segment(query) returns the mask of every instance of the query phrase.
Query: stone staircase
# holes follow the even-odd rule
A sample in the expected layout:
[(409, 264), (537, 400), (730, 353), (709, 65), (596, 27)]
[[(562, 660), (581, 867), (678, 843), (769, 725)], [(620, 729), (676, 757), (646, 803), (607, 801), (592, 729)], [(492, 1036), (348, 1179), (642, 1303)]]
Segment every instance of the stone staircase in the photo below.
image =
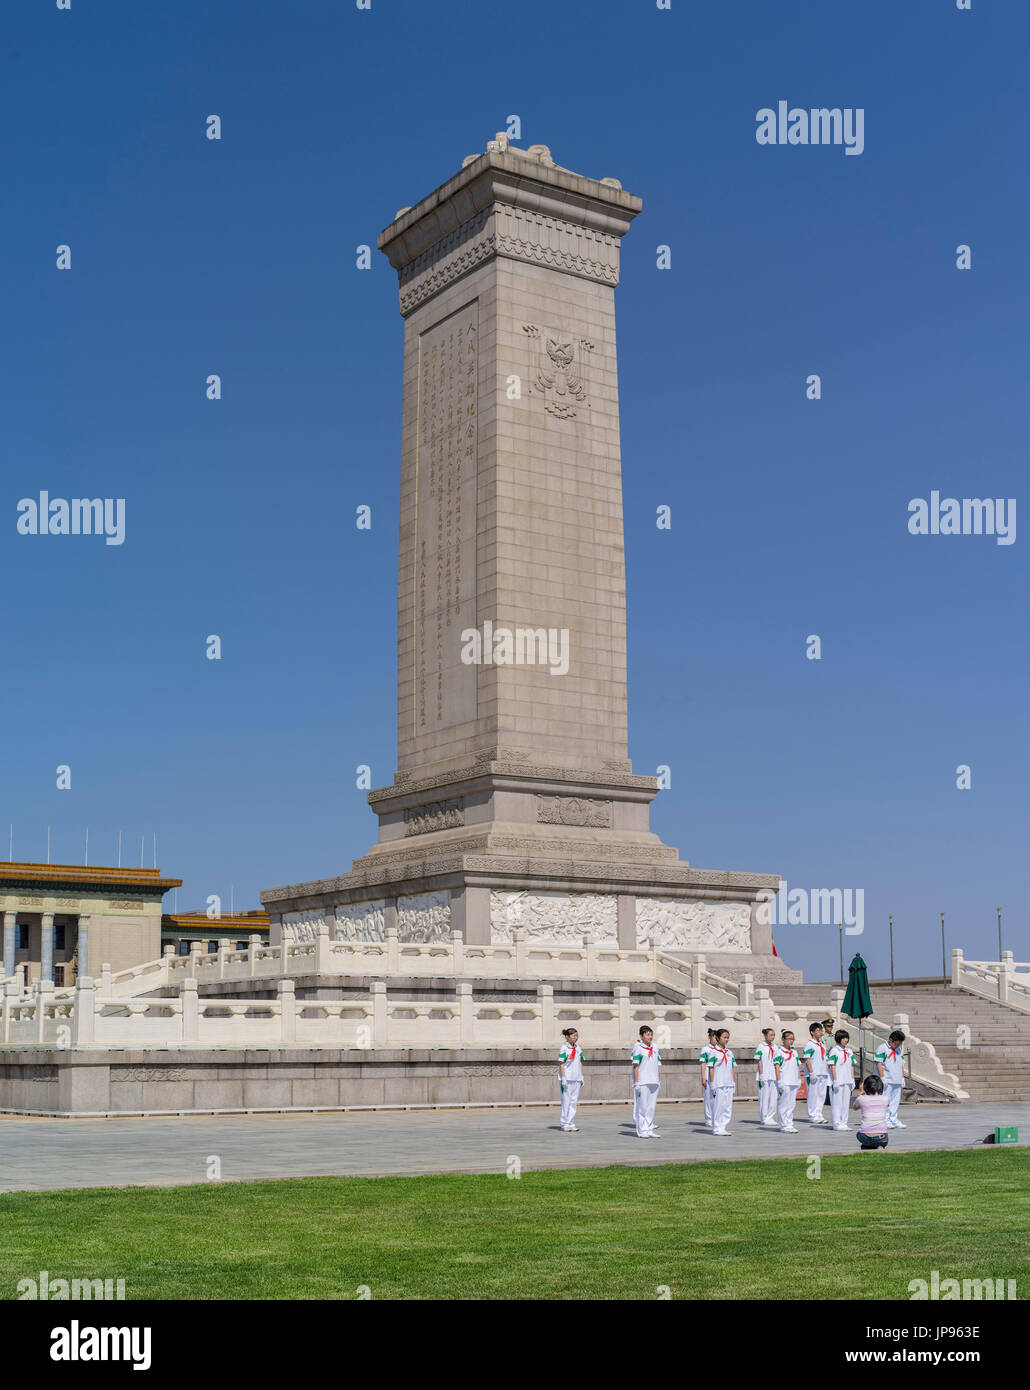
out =
[[(1030, 1015), (945, 984), (942, 980), (916, 980), (891, 984), (871, 982), (870, 989), (875, 1018), (890, 1024), (898, 1013), (908, 1015), (910, 1032), (934, 1047), (945, 1071), (956, 1073), (972, 1101), (1014, 1101), (1030, 1099)], [(774, 992), (774, 1001), (799, 1005), (825, 997), (835, 985), (784, 986)], [(959, 1030), (969, 1029), (967, 1047)]]

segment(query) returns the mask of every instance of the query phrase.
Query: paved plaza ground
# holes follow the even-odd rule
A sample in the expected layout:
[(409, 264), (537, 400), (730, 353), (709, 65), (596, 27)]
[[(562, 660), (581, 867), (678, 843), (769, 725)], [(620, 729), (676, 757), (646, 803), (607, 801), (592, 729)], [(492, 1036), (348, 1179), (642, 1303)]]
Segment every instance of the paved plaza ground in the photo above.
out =
[[(847, 1134), (809, 1125), (799, 1105), (796, 1136), (759, 1127), (755, 1103), (736, 1105), (729, 1138), (715, 1138), (704, 1128), (700, 1104), (673, 1102), (658, 1105), (659, 1140), (638, 1140), (633, 1132), (630, 1106), (582, 1104), (579, 1113), (580, 1133), (564, 1134), (557, 1128), (558, 1106), (451, 1110), (77, 1120), (0, 1116), (0, 1191), (42, 1191), (73, 1188), (202, 1183), (212, 1181), (211, 1158), (218, 1158), (217, 1176), (225, 1181), (316, 1176), (360, 1176), (503, 1172), (516, 1157), (523, 1171), (623, 1164), (690, 1163), (719, 1157), (731, 1159), (856, 1153), (855, 1129)], [(973, 1148), (997, 1125), (1018, 1125), (1021, 1145), (1030, 1141), (1030, 1103), (908, 1104), (901, 1109), (907, 1129), (890, 1131), (891, 1152)], [(869, 1153), (864, 1160), (881, 1164), (891, 1156)]]

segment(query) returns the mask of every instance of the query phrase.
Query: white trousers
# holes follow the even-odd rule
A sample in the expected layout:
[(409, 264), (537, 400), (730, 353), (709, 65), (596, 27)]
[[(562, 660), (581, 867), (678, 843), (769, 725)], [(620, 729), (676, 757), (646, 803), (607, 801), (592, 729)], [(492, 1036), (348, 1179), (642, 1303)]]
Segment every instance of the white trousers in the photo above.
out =
[(779, 1091), (778, 1098), (777, 1112), (781, 1130), (785, 1130), (793, 1127), (794, 1112), (799, 1084), (783, 1085)]
[(831, 1121), (834, 1126), (848, 1126), (849, 1109), (852, 1097), (853, 1085), (849, 1083), (834, 1085), (831, 1090)]
[(887, 1112), (886, 1116), (888, 1125), (897, 1122), (902, 1088), (902, 1083), (885, 1083), (884, 1088), (888, 1098)]
[(775, 1118), (778, 1096), (776, 1084), (774, 1079), (764, 1079), (759, 1082), (759, 1118), (761, 1122), (767, 1122)]
[(563, 1129), (572, 1126), (574, 1122), (582, 1081), (572, 1080), (565, 1080), (561, 1096), (561, 1125)]
[(634, 1087), (634, 1120), (638, 1137), (647, 1137), (655, 1128), (654, 1120), (656, 1103), (659, 1089), (658, 1083), (637, 1083)]
[(710, 1126), (713, 1122), (714, 1108), (714, 1090), (708, 1082), (703, 1086), (704, 1110), (705, 1123)]
[(808, 1118), (810, 1122), (822, 1121), (828, 1079), (828, 1075), (811, 1075), (806, 1079), (807, 1093), (807, 1108)]
[(735, 1086), (719, 1086), (715, 1090), (715, 1098), (713, 1114), (713, 1132), (726, 1131), (731, 1118), (732, 1106)]

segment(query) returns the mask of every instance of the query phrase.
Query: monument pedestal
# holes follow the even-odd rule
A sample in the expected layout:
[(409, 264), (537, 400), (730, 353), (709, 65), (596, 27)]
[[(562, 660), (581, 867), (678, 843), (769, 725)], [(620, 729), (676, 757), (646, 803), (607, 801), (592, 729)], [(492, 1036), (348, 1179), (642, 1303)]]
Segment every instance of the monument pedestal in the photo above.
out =
[(441, 188), (397, 216), (378, 241), (398, 273), (405, 328), (398, 612), (398, 770), (393, 784), (368, 794), (379, 821), (379, 842), (342, 877), (262, 892), (273, 936), (312, 933), (325, 921), (335, 935), (378, 938), (395, 925), (401, 940), (442, 940), (457, 928), (469, 944), (508, 941), (518, 927), (531, 939), (580, 942), (584, 933), (627, 950), (649, 941), (669, 950), (714, 952), (771, 962), (771, 935), (759, 918), (758, 899), (776, 893), (779, 876), (695, 870), (649, 829), (656, 779), (633, 774), (627, 747), (625, 584), (614, 298), (621, 238), (642, 205), (614, 179), (588, 179), (557, 166), (544, 145), (519, 152), (500, 135)]

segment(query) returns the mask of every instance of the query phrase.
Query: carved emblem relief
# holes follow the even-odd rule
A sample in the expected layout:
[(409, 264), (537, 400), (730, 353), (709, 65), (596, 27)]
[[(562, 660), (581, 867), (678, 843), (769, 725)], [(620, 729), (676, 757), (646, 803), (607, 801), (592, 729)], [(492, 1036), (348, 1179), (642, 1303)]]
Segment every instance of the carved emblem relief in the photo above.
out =
[(419, 835), (431, 832), (464, 826), (465, 820), (463, 807), (460, 800), (429, 802), (418, 807), (405, 809), (405, 837)]
[(584, 827), (611, 828), (613, 803), (609, 800), (603, 800), (569, 797), (537, 795), (537, 823)]
[(541, 330), (537, 325), (523, 324), (523, 330), (538, 347), (539, 367), (534, 384), (537, 391), (544, 396), (544, 409), (560, 419), (576, 418), (578, 404), (589, 406), (585, 376), (586, 354), (594, 351), (594, 344), (583, 338), (573, 341), (557, 330)]

